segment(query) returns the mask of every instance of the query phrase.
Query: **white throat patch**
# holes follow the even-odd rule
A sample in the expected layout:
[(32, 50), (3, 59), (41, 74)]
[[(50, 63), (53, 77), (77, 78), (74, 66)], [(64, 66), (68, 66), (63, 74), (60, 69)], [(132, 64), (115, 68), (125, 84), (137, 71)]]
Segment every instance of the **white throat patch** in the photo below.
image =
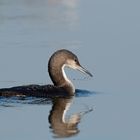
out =
[(75, 88), (73, 84), (68, 78), (65, 72), (64, 68), (67, 67), (71, 67), (67, 64), (64, 64), (62, 67), (62, 73), (65, 80), (71, 85), (73, 92), (74, 93), (75, 92)]

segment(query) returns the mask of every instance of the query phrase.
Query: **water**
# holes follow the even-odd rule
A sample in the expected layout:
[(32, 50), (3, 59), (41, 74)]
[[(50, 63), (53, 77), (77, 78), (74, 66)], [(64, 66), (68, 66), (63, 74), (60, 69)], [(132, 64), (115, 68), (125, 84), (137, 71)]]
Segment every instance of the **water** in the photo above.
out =
[[(130, 140), (135, 139), (139, 139), (140, 122), (139, 120), (140, 116), (139, 105), (140, 91), (139, 87), (140, 79), (140, 67), (139, 63), (140, 57), (139, 53), (140, 51), (140, 16), (139, 1), (102, 1), (66, 0), (12, 0), (0, 0), (0, 47), (0, 88), (8, 87), (27, 84), (41, 84), (52, 83), (47, 72), (47, 62), (51, 54), (56, 50), (61, 48), (65, 48), (70, 50), (77, 54), (82, 65), (88, 69), (95, 76), (92, 78), (86, 78), (81, 74), (72, 70), (65, 70), (74, 83), (76, 88), (90, 91), (94, 94), (87, 94), (81, 93), (72, 100), (70, 107), (66, 115), (68, 118), (74, 114), (89, 112), (80, 118), (80, 123), (78, 120), (78, 114), (76, 117), (78, 122), (77, 130), (77, 134), (70, 137), (69, 139), (83, 140), (88, 138), (93, 139), (105, 139), (109, 140), (116, 139), (126, 139)], [(0, 115), (0, 136), (3, 140), (14, 139), (12, 140), (32, 139), (37, 140), (54, 139), (54, 134), (50, 124), (48, 118), (52, 109), (52, 102), (50, 101), (44, 104), (35, 103), (35, 104), (20, 102), (7, 102), (1, 98)]]

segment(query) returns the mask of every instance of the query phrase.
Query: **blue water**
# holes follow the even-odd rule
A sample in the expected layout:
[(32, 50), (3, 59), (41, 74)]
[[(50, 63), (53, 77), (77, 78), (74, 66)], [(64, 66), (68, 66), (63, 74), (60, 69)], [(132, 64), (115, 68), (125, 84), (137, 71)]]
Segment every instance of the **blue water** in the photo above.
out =
[[(129, 139), (127, 140), (139, 139), (140, 121), (139, 122), (140, 114), (139, 108), (140, 90), (139, 86), (140, 80), (140, 67), (139, 63), (140, 57), (139, 53), (140, 51), (140, 10), (139, 6), (140, 2), (136, 1), (105, 1), (91, 0), (87, 1), (81, 0), (31, 0), (1, 0), (0, 3), (0, 82), (0, 88), (22, 85), (33, 84), (44, 84), (51, 83), (47, 70), (47, 62), (52, 53), (58, 49), (64, 48), (68, 49), (77, 54), (81, 64), (89, 70), (94, 76), (90, 78), (76, 71), (66, 69), (67, 74), (80, 92), (70, 101), (70, 107), (66, 114), (68, 121), (75, 113), (76, 117), (74, 118), (77, 122), (77, 133), (69, 138), (75, 140), (95, 139), (120, 140)], [(6, 99), (0, 98), (0, 136), (2, 140), (20, 140), (24, 139), (29, 140), (37, 140), (56, 139), (48, 119), (54, 102), (48, 99), (45, 103), (41, 103), (36, 99), (17, 100), (15, 99)]]

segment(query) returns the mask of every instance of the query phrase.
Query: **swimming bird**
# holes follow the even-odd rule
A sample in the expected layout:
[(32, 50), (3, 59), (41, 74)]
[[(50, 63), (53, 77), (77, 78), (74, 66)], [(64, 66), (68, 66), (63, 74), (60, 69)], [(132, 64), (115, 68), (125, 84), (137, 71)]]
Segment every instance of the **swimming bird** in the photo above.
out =
[(48, 69), (49, 75), (54, 85), (32, 85), (22, 86), (7, 88), (0, 89), (0, 96), (10, 97), (13, 96), (25, 97), (29, 96), (38, 97), (46, 97), (63, 95), (70, 96), (74, 95), (75, 91), (75, 88), (73, 84), (68, 78), (65, 73), (65, 72), (64, 68), (67, 67), (81, 71), (83, 73), (87, 74), (92, 77), (92, 74), (87, 70), (81, 66), (77, 56), (73, 53), (70, 51), (65, 49), (61, 49), (53, 53), (49, 60), (48, 65)]

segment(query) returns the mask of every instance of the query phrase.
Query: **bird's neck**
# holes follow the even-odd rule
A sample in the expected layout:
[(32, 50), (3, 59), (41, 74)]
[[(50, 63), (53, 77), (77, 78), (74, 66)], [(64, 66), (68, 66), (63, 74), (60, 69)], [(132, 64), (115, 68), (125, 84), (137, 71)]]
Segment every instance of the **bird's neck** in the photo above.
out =
[(66, 65), (64, 64), (65, 65), (54, 67), (50, 67), (49, 70), (49, 74), (55, 86), (59, 87), (63, 87), (66, 91), (72, 94), (75, 92), (75, 88), (71, 81), (67, 78), (66, 74), (64, 69)]

